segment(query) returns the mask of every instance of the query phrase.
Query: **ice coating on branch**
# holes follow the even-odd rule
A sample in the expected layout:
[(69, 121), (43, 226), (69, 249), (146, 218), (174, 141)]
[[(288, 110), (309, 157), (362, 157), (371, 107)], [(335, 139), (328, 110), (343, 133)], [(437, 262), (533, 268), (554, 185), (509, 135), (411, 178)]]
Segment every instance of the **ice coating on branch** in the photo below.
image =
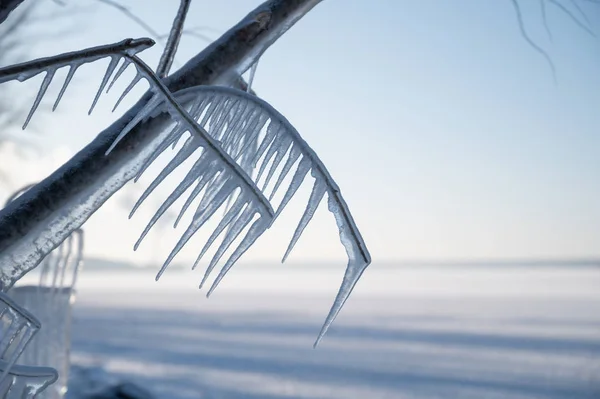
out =
[(37, 95), (32, 106), (24, 124), (22, 129), (25, 129), (29, 123), (33, 115), (37, 109), (54, 75), (55, 70), (48, 70), (43, 80)]
[(127, 39), (117, 43), (89, 48), (83, 50), (66, 53), (51, 57), (46, 57), (23, 63), (0, 68), (0, 84), (12, 80), (23, 82), (45, 71), (45, 76), (24, 124), (22, 129), (26, 128), (44, 96), (57, 70), (69, 66), (69, 71), (52, 109), (54, 111), (57, 107), (74, 75), (79, 66), (109, 57), (111, 61), (101, 83), (100, 88), (95, 97), (89, 112), (91, 113), (97, 102), (100, 94), (117, 65), (120, 59), (126, 56), (132, 56), (154, 45), (154, 40), (146, 38), (139, 39)]

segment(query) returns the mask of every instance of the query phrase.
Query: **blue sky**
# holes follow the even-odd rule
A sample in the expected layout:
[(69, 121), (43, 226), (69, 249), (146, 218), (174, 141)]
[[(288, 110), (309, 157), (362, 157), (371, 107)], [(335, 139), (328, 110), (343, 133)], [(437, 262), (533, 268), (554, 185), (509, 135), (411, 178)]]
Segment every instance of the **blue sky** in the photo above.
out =
[[(598, 40), (585, 33), (557, 8), (548, 5), (548, 20), (553, 37), (551, 42), (545, 32), (537, 2), (524, 2), (523, 15), (531, 36), (548, 50), (557, 70), (557, 84), (547, 63), (521, 36), (510, 0), (495, 1), (465, 0), (459, 2), (378, 0), (325, 0), (279, 40), (259, 62), (254, 87), (258, 94), (285, 115), (315, 149), (338, 182), (376, 262), (403, 259), (559, 258), (600, 256), (600, 90), (600, 58)], [(104, 98), (98, 111), (89, 118), (86, 112), (103, 72), (104, 64), (85, 68), (73, 82), (57, 115), (37, 115), (32, 123), (38, 144), (53, 155), (51, 164), (63, 162), (115, 118), (108, 111), (113, 99)], [(90, 0), (64, 10), (49, 1), (40, 7), (40, 16), (50, 11), (59, 13), (58, 24), (31, 27), (31, 32), (63, 32), (32, 47), (30, 56), (41, 56), (148, 34), (116, 11)], [(155, 255), (150, 244), (136, 255), (130, 250), (146, 219), (128, 221), (117, 197), (89, 221), (89, 254), (134, 260), (151, 260)], [(321, 259), (334, 260), (345, 258), (332, 217), (323, 205), (289, 260)], [(247, 0), (197, 1), (192, 6), (187, 26), (206, 26), (205, 34), (216, 37), (260, 2)], [(304, 189), (273, 232), (268, 232), (246, 256), (251, 260), (278, 260), (285, 249), (309, 192)], [(129, 0), (122, 2), (159, 32), (167, 32), (178, 2)], [(185, 36), (178, 57), (179, 65), (206, 45), (202, 40)], [(31, 176), (42, 176), (48, 169), (39, 162), (27, 162)], [(600, 29), (599, 8), (587, 8), (591, 24)], [(142, 57), (155, 66), (161, 50), (155, 47)], [(37, 84), (30, 82), (17, 87), (33, 99)], [(53, 86), (56, 93), (62, 83), (59, 79)]]

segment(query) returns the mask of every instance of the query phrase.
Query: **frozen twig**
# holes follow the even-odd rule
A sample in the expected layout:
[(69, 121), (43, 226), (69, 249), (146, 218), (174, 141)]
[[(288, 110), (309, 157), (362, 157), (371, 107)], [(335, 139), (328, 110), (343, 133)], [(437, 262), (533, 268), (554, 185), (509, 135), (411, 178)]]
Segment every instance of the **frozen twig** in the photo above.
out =
[(182, 35), (184, 23), (191, 4), (191, 0), (181, 0), (180, 5), (172, 26), (167, 43), (160, 60), (156, 73), (159, 78), (163, 78), (167, 76), (171, 67)]

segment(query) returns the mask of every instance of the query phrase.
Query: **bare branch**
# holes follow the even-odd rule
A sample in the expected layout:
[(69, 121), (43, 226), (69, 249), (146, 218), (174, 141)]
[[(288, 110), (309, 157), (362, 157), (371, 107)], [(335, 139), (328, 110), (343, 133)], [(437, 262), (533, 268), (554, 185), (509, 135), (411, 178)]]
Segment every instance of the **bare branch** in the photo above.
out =
[(191, 0), (181, 0), (180, 5), (172, 26), (167, 43), (157, 68), (157, 76), (162, 79), (168, 75), (174, 59), (181, 37), (185, 20), (191, 4)]
[(556, 76), (556, 70), (553, 62), (547, 52), (533, 41), (528, 34), (525, 28), (521, 10), (519, 4), (517, 0), (510, 0), (515, 10), (517, 16), (518, 24), (521, 33), (523, 37), (530, 46), (541, 55), (545, 58), (549, 65), (551, 69), (554, 82), (557, 83)]
[(548, 0), (540, 0), (542, 18), (544, 27), (549, 38), (551, 42), (553, 39), (551, 30), (548, 23), (547, 17), (546, 2)]
[[(560, 2), (556, 0), (547, 0), (554, 5), (567, 15), (576, 24), (582, 29), (588, 33), (595, 38), (595, 33), (583, 22), (576, 16), (567, 8)], [(587, 21), (587, 18), (583, 12), (579, 7), (578, 9), (583, 15), (585, 20)], [(572, 1), (572, 3), (578, 7), (576, 2)]]

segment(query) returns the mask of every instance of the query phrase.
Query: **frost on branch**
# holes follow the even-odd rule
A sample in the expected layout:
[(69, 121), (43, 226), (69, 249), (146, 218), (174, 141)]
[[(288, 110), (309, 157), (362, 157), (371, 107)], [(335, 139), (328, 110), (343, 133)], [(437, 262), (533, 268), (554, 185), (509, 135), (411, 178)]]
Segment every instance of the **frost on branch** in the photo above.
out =
[[(177, 101), (189, 105), (189, 115), (208, 133), (221, 149), (239, 165), (251, 180), (270, 201), (282, 187), (287, 176), (291, 179), (276, 210), (273, 220), (282, 212), (309, 173), (314, 177), (314, 186), (304, 213), (284, 255), (285, 260), (312, 218), (323, 197), (327, 194), (330, 211), (334, 214), (342, 242), (349, 258), (347, 269), (341, 287), (317, 341), (318, 342), (336, 317), (364, 270), (371, 262), (370, 255), (337, 185), (319, 158), (289, 122), (268, 103), (252, 95), (238, 90), (216, 86), (198, 86), (176, 93)], [(238, 198), (228, 210), (202, 250), (194, 265), (195, 268), (208, 248), (219, 235), (228, 228), (224, 240), (209, 264), (201, 286), (227, 248), (251, 219), (243, 208), (244, 202)], [(241, 243), (222, 268), (209, 291), (209, 295), (238, 258), (271, 225), (259, 219), (254, 223)], [(142, 196), (140, 202), (177, 166), (190, 156), (196, 149), (187, 142)], [(175, 191), (161, 207), (144, 232), (142, 239), (148, 230), (165, 211), (191, 184), (189, 174)], [(209, 181), (201, 178), (183, 207), (182, 214)], [(181, 138), (182, 132), (176, 128), (157, 152), (156, 156)], [(198, 229), (193, 222), (167, 260), (163, 270), (188, 239), (190, 227), (194, 232)], [(201, 206), (213, 188), (222, 184), (218, 178), (214, 177), (204, 195)], [(139, 115), (141, 120), (158, 106), (158, 100), (148, 103), (146, 112)], [(214, 207), (221, 207), (221, 201)]]

